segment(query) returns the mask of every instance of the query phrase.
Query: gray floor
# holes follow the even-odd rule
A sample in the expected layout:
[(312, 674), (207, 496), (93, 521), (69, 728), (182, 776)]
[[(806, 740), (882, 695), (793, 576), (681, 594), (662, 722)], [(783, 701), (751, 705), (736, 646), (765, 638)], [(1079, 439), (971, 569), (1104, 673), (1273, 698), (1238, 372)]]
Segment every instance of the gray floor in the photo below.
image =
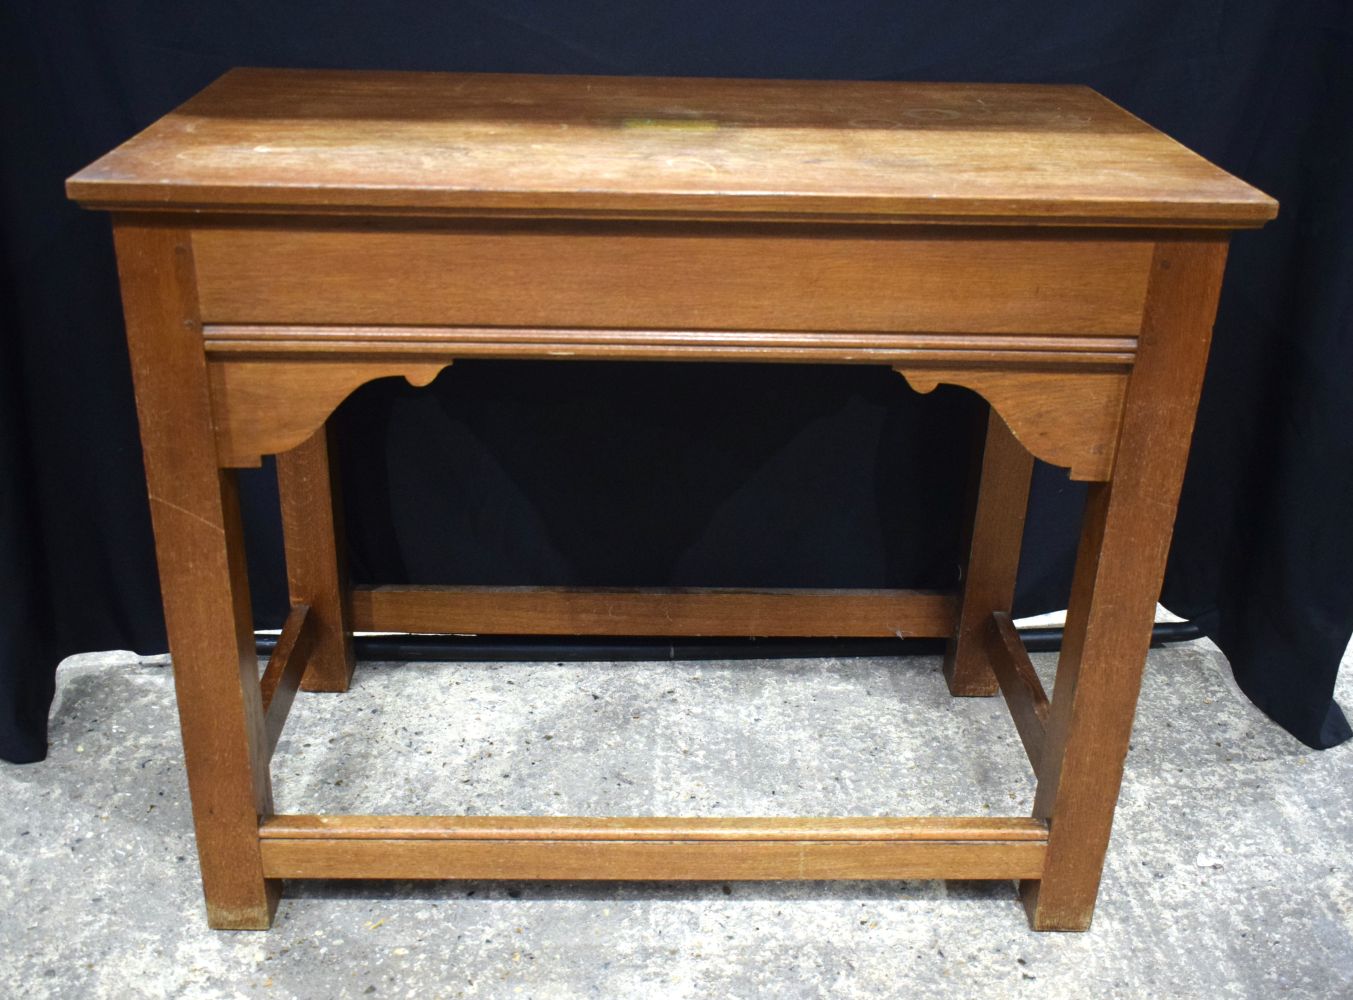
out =
[[(1353, 997), (1353, 745), (1313, 754), (1263, 719), (1236, 692), (1216, 649), (1204, 643), (1153, 651), (1094, 929), (1085, 935), (1033, 935), (1008, 883), (580, 884), (290, 884), (271, 933), (215, 933), (204, 927), (168, 664), (111, 653), (73, 658), (62, 667), (47, 762), (1, 769), (0, 990), (10, 997), (532, 997), (536, 998), (929, 997)], [(363, 665), (348, 696), (300, 696), (273, 767), (279, 811), (613, 814), (1024, 814), (1033, 783), (1001, 701), (948, 698), (933, 659), (756, 663)], [(1344, 670), (1342, 703), (1353, 708), (1353, 677)]]

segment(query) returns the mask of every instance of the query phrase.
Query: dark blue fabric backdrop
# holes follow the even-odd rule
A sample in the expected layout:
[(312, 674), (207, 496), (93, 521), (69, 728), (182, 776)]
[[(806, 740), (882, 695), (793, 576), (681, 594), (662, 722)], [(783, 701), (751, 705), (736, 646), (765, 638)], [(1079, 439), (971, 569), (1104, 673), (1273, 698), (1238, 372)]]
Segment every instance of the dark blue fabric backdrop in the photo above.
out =
[[(1332, 746), (1350, 732), (1330, 693), (1353, 622), (1353, 415), (1350, 411), (1353, 191), (1349, 168), (1353, 94), (1350, 7), (1341, 3), (1062, 0), (1042, 3), (544, 3), (533, 0), (345, 5), (329, 2), (135, 3), (11, 0), (0, 9), (3, 100), (0, 125), (0, 310), (0, 756), (16, 762), (41, 758), (55, 663), (73, 650), (164, 645), (108, 222), (65, 202), (62, 180), (235, 65), (884, 79), (1085, 82), (1283, 202), (1279, 221), (1235, 240), (1166, 589), (1167, 606), (1202, 621), (1232, 659), (1240, 685), (1278, 722), (1311, 746)], [(919, 398), (886, 370), (777, 367), (460, 364), (427, 392), (381, 382), (362, 389), (340, 412), (354, 563), (359, 578), (428, 582), (874, 586), (952, 583), (962, 476), (980, 407), (957, 389)], [(1081, 495), (1057, 470), (1039, 467), (1020, 588), (1022, 612), (1063, 605)], [(283, 600), (273, 485), (266, 470), (244, 480), (259, 625), (276, 624)]]

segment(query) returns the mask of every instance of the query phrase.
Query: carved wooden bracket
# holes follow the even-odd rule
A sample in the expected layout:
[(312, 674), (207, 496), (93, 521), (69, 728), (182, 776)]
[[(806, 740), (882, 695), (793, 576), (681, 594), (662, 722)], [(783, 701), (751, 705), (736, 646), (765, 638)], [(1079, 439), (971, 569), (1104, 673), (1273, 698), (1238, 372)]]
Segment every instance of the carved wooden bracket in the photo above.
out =
[(209, 361), (209, 376), (219, 464), (223, 467), (259, 466), (263, 455), (285, 452), (309, 438), (348, 395), (365, 382), (384, 377), (402, 376), (413, 386), (427, 386), (451, 361), (307, 360), (301, 361), (216, 359)]
[(928, 393), (941, 383), (963, 386), (983, 396), (1008, 425), (1012, 433), (1032, 455), (1049, 463), (1069, 468), (1073, 480), (1103, 481), (1111, 478), (1127, 379), (1126, 373), (1097, 371), (1022, 372), (1009, 370), (897, 366), (897, 370), (917, 392)]
[[(223, 467), (258, 466), (264, 455), (286, 452), (311, 436), (343, 400), (366, 381), (400, 375), (415, 386), (426, 386), (451, 362), (446, 360), (281, 360), (214, 358), (208, 363), (219, 463)], [(1049, 463), (1069, 468), (1071, 479), (1097, 481), (1111, 476), (1127, 375), (1123, 372), (1096, 371), (1022, 372), (1005, 370), (938, 367), (920, 364), (894, 367), (918, 392), (930, 392), (940, 383), (963, 386), (985, 397), (1029, 453)]]

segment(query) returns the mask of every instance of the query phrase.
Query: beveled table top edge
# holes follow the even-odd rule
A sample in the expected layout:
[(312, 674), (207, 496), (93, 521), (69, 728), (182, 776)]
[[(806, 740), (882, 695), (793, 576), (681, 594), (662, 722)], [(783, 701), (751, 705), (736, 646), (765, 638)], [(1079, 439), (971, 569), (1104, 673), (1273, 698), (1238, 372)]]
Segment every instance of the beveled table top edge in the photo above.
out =
[(1276, 201), (1204, 159), (1089, 88), (1077, 85), (974, 84), (272, 70), (236, 69), (67, 180), (67, 195), (89, 208), (116, 210), (238, 213), (857, 222), (1235, 229), (1259, 226), (1276, 215)]

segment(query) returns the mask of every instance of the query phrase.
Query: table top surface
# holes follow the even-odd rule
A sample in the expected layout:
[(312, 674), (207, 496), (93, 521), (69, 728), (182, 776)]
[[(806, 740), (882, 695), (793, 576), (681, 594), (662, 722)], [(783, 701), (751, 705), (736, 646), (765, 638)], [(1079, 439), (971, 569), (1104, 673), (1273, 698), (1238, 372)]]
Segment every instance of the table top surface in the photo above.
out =
[(1078, 86), (740, 80), (237, 69), (67, 181), (69, 195), (89, 207), (430, 215), (800, 219), (809, 220), (1058, 224), (1240, 228), (1260, 225), (1277, 213), (1274, 200), (1205, 160), (1088, 88)]

